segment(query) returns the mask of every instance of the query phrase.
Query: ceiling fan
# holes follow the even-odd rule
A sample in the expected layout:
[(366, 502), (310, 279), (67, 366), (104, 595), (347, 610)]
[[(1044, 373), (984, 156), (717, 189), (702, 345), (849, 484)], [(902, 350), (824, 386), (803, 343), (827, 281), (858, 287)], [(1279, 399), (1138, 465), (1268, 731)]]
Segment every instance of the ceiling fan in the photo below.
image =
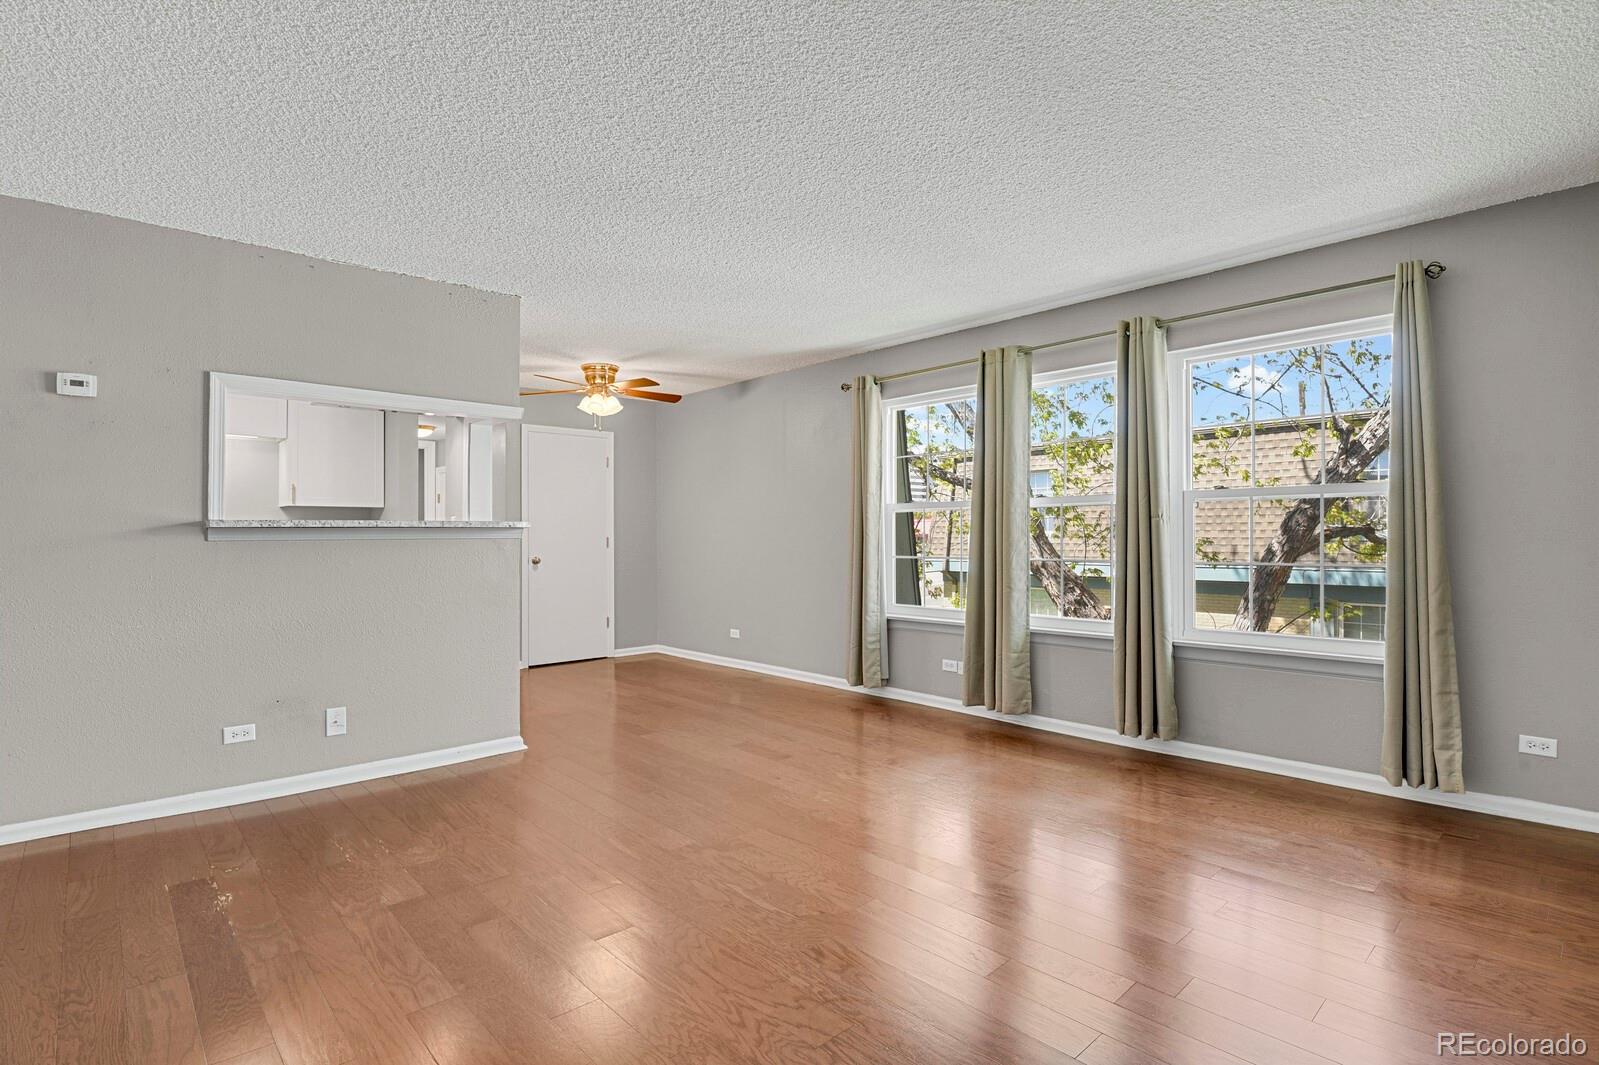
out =
[(622, 381), (616, 381), (619, 368), (616, 364), (599, 362), (581, 364), (584, 383), (540, 374), (535, 376), (573, 386), (561, 389), (522, 391), (520, 396), (567, 394), (584, 393), (578, 405), (581, 410), (598, 418), (616, 414), (623, 408), (619, 396), (672, 403), (678, 403), (682, 397), (676, 394), (644, 391), (645, 388), (658, 387), (659, 383), (649, 378), (638, 378)]

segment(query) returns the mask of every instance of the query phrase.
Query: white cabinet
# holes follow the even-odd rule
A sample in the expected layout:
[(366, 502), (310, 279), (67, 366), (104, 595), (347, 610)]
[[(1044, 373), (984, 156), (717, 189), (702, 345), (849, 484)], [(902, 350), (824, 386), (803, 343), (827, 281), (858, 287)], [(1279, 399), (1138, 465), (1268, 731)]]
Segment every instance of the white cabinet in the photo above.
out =
[(252, 437), (276, 440), (283, 440), (287, 434), (287, 401), (283, 399), (236, 393), (228, 393), (226, 400), (224, 434), (233, 437)]
[(287, 434), (280, 447), (279, 506), (384, 507), (384, 411), (292, 400), (287, 402)]

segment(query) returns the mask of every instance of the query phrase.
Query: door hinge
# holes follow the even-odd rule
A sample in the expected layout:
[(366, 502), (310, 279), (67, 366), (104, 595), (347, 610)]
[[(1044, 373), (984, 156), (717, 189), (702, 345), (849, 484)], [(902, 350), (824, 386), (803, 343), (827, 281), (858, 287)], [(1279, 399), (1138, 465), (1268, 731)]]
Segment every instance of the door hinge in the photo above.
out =
[(609, 469), (611, 460), (608, 455), (605, 459), (605, 467)]
[(606, 535), (605, 540), (605, 545), (608, 549), (610, 546), (610, 537)]
[(611, 620), (609, 616), (607, 616), (606, 621), (606, 626), (608, 630), (611, 624)]

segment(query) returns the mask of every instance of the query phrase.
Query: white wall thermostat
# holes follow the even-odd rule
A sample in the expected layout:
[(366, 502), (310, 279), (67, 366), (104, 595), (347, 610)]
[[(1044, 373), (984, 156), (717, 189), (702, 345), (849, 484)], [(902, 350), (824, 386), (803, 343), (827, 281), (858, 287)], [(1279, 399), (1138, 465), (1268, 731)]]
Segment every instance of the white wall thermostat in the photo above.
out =
[(56, 391), (58, 395), (70, 396), (93, 397), (97, 395), (97, 376), (88, 374), (71, 372), (57, 372)]

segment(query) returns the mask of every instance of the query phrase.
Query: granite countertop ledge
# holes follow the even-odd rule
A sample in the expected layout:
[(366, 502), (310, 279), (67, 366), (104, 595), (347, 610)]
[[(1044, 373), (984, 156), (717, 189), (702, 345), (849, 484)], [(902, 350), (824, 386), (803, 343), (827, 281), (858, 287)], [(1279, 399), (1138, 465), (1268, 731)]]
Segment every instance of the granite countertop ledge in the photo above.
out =
[(527, 527), (527, 522), (499, 521), (442, 520), (429, 521), (415, 520), (327, 519), (262, 519), (208, 519), (203, 524), (205, 528), (390, 528), (402, 529), (421, 528), (487, 528), (522, 529)]

